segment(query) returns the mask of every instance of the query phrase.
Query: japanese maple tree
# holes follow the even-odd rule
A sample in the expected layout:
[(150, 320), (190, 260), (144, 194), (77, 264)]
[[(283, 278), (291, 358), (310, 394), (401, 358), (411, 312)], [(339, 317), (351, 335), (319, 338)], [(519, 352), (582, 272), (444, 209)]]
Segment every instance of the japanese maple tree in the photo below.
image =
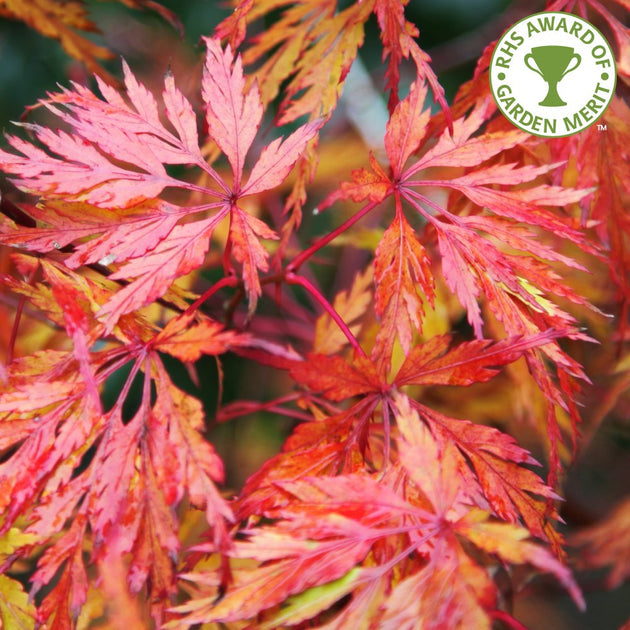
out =
[[(449, 102), (422, 42), (422, 25), (409, 22), (405, 0), (239, 0), (221, 23), (207, 25), (194, 86), (165, 65), (158, 88), (123, 59), (118, 79), (97, 62), (111, 54), (79, 33), (95, 29), (81, 2), (28, 1), (0, 9), (55, 38), (95, 75), (93, 82), (62, 81), (6, 133), (0, 164), (11, 190), (1, 201), (3, 361), (0, 367), (0, 623), (2, 628), (368, 628), (390, 629), (523, 628), (513, 602), (546, 574), (583, 610), (586, 602), (574, 573), (562, 527), (566, 472), (610, 413), (628, 419), (630, 267), (630, 144), (628, 3), (624, 0), (551, 1), (539, 9), (574, 12), (599, 24), (616, 48), (619, 90), (600, 122), (576, 135), (550, 140), (519, 131), (498, 113), (489, 89), (488, 66), (494, 43), (490, 37), (470, 79)], [(384, 73), (369, 80), (387, 115), (380, 146), (370, 146), (344, 120), (341, 99), (372, 25), (378, 28)], [(237, 487), (225, 482), (230, 455), (215, 439), (218, 424), (285, 419), (286, 440)], [(616, 587), (630, 575), (627, 502), (613, 516), (570, 537), (582, 567), (613, 566), (609, 584)], [(179, 27), (176, 15), (153, 1), (125, 0), (124, 5), (152, 10)], [(236, 439), (243, 454), (256, 448), (246, 433)], [(210, 381), (216, 408), (203, 390)], [(214, 362), (214, 381), (202, 373)]]

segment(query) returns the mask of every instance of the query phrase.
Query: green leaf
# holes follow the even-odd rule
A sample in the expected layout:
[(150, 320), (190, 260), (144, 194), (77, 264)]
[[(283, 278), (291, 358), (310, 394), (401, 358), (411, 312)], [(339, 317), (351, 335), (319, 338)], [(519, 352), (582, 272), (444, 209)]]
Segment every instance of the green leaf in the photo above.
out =
[(288, 604), (259, 626), (261, 630), (271, 630), (282, 625), (294, 625), (311, 618), (323, 611), (328, 609), (336, 602), (354, 590), (361, 581), (365, 579), (369, 569), (355, 567), (342, 577), (329, 583), (310, 588), (286, 600)]
[(35, 608), (25, 592), (21, 583), (5, 575), (0, 575), (0, 620), (3, 622), (1, 626), (3, 630), (30, 630), (34, 627), (35, 621)]

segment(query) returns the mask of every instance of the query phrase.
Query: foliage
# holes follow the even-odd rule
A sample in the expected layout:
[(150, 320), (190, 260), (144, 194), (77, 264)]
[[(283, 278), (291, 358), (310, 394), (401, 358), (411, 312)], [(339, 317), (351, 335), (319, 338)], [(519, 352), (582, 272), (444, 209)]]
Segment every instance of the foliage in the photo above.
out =
[[(89, 15), (88, 8), (84, 0), (4, 0), (0, 5), (0, 17), (22, 21), (45, 36), (58, 40), (67, 54), (84, 63), (89, 70), (113, 82), (115, 78), (108, 73), (99, 62), (113, 57), (112, 53), (107, 47), (99, 45), (90, 39), (88, 34), (98, 32), (98, 28)], [(151, 0), (120, 0), (126, 6), (136, 9), (148, 9), (156, 12), (176, 27), (182, 28), (175, 14), (158, 3)]]
[[(568, 138), (545, 140), (515, 129), (495, 109), (486, 78), (492, 42), (450, 105), (401, 0), (365, 0), (340, 6), (332, 0), (242, 0), (203, 42), (206, 53), (196, 93), (185, 93), (169, 69), (156, 93), (123, 61), (119, 85), (95, 61), (108, 55), (75, 32), (93, 29), (80, 2), (35, 1), (0, 5), (0, 10), (54, 37), (97, 74), (93, 88), (74, 81), (41, 99), (0, 152), (0, 166), (17, 190), (2, 200), (4, 363), (0, 368), (0, 508), (0, 619), (4, 628), (144, 627), (265, 628), (519, 628), (510, 601), (537, 575), (550, 574), (582, 609), (584, 598), (568, 563), (560, 509), (566, 468), (608, 414), (624, 409), (628, 388), (630, 114), (626, 101), (630, 44), (623, 23), (627, 2), (549, 2), (546, 9), (575, 11), (602, 24), (618, 48), (619, 92), (598, 125)], [(339, 128), (340, 98), (372, 20), (379, 26), (388, 114), (382, 147), (370, 151), (351, 129)], [(226, 487), (223, 460), (212, 442), (211, 425), (267, 413), (293, 420), (283, 447), (254, 471), (239, 490)], [(612, 565), (611, 587), (627, 579), (629, 542), (626, 502), (609, 519), (574, 536), (585, 566)], [(217, 363), (216, 397), (232, 386), (241, 396), (212, 410), (200, 390), (208, 355)], [(128, 6), (151, 8), (175, 23), (175, 16), (152, 1), (127, 1)], [(255, 386), (264, 377), (271, 391)]]

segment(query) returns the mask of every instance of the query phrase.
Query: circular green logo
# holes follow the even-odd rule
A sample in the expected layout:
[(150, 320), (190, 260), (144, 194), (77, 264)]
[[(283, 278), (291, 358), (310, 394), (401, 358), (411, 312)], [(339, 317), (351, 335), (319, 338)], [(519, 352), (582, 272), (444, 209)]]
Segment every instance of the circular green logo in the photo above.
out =
[(616, 86), (616, 67), (612, 49), (600, 31), (590, 23), (578, 16), (561, 12), (544, 12), (532, 15), (513, 25), (498, 41), (491, 60), (489, 74), (492, 94), (501, 112), (516, 126), (535, 135), (547, 137), (562, 137), (577, 133), (597, 122), (611, 101)]

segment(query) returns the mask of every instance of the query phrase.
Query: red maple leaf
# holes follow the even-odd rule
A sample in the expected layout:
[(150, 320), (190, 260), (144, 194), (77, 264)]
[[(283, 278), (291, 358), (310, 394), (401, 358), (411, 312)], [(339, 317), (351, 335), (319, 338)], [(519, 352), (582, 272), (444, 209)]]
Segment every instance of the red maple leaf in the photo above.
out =
[[(367, 616), (380, 627), (393, 628), (398, 624), (428, 618), (427, 627), (456, 629), (463, 619), (474, 622), (476, 627), (489, 628), (498, 593), (486, 567), (479, 562), (469, 545), (512, 564), (530, 564), (557, 577), (581, 608), (584, 604), (581, 593), (569, 571), (546, 549), (527, 540), (528, 530), (515, 525), (491, 521), (487, 512), (470, 508), (471, 489), (458, 471), (459, 461), (448, 454), (456, 446), (436, 440), (402, 394), (394, 394), (394, 404), (398, 407), (400, 464), (379, 479), (367, 474), (322, 475), (274, 482), (278, 500), (257, 512), (266, 517), (266, 524), (246, 531), (247, 541), (237, 542), (229, 554), (234, 561), (247, 557), (252, 564), (241, 568), (235, 562), (234, 583), (225, 597), (220, 594), (217, 578), (203, 569), (183, 576), (197, 587), (198, 598), (175, 609), (186, 627), (202, 622), (227, 622), (258, 617), (260, 626), (267, 629), (308, 620), (339, 602), (327, 627), (340, 628)], [(351, 593), (352, 597), (343, 604), (339, 601)], [(205, 544), (200, 550), (213, 550)]]
[[(71, 128), (72, 132), (56, 131), (35, 124), (25, 125), (49, 152), (12, 135), (8, 140), (17, 153), (0, 152), (0, 167), (14, 175), (13, 182), (23, 190), (54, 200), (56, 210), (43, 214), (36, 208), (33, 213), (51, 227), (11, 229), (5, 237), (31, 250), (48, 251), (76, 243), (76, 251), (67, 259), (70, 266), (96, 262), (106, 265), (117, 264), (110, 279), (132, 280), (105, 304), (99, 314), (110, 331), (122, 314), (131, 312), (163, 295), (177, 278), (202, 266), (213, 231), (224, 217), (232, 215), (230, 234), (234, 255), (243, 268), (243, 277), (252, 312), (260, 292), (258, 270), (267, 270), (267, 252), (257, 239), (277, 239), (276, 233), (240, 207), (240, 199), (281, 185), (307, 144), (321, 126), (320, 120), (305, 124), (283, 140), (279, 138), (264, 147), (246, 178), (245, 162), (262, 120), (263, 108), (256, 84), (246, 88), (240, 58), (235, 58), (229, 47), (224, 51), (215, 39), (206, 38), (207, 53), (202, 84), (208, 133), (227, 158), (233, 174), (231, 185), (204, 159), (199, 144), (196, 116), (190, 103), (177, 87), (171, 74), (166, 75), (162, 97), (164, 117), (160, 114), (160, 104), (146, 87), (138, 81), (125, 63), (124, 69), (127, 100), (104, 82), (98, 81), (104, 101), (80, 84), (51, 95), (41, 103)], [(198, 192), (207, 199), (198, 205), (178, 206), (158, 197), (168, 187)], [(177, 163), (198, 168), (211, 182), (200, 186), (169, 175), (166, 166)], [(186, 224), (179, 223), (182, 218), (211, 213)]]

